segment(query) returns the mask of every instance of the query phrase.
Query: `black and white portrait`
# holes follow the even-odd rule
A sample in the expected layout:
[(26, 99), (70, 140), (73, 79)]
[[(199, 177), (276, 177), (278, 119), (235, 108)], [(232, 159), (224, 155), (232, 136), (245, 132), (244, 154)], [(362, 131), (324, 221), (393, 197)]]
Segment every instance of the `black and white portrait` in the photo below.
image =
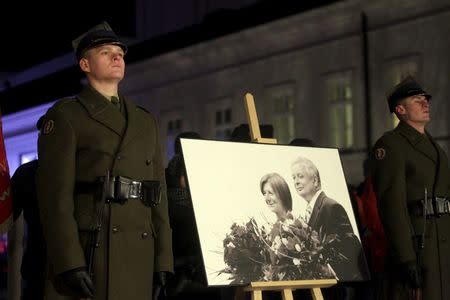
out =
[(335, 278), (340, 281), (358, 281), (367, 279), (367, 269), (340, 159), (337, 149), (213, 141), (181, 139), (188, 180), (208, 283), (209, 286), (220, 285), (243, 284), (258, 281), (298, 280)]

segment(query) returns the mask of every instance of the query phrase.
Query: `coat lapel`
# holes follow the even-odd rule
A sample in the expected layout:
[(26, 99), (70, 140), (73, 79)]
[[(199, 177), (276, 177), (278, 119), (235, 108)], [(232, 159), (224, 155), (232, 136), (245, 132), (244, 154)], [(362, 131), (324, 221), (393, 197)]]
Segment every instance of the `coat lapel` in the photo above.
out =
[(78, 96), (78, 99), (88, 112), (91, 118), (102, 124), (119, 135), (123, 134), (126, 124), (126, 120), (118, 110), (104, 97), (90, 86), (86, 86), (81, 92)]
[(127, 124), (121, 148), (125, 147), (128, 144), (135, 138), (139, 136), (141, 132), (144, 133), (144, 129), (142, 127), (143, 123), (139, 121), (139, 115), (137, 112), (138, 108), (135, 104), (130, 101), (128, 101), (125, 97), (121, 97), (126, 109), (127, 119)]
[(314, 229), (316, 228), (317, 218), (323, 203), (324, 193), (325, 192), (321, 192), (316, 200), (315, 204), (312, 211), (310, 219), (308, 223), (308, 225)]
[[(430, 137), (430, 140), (432, 143), (438, 154), (438, 163), (436, 176), (435, 178), (436, 182), (435, 186), (445, 186), (442, 181), (448, 180), (446, 175), (448, 163), (448, 161), (444, 152), (440, 146), (432, 139)], [(444, 194), (436, 194), (437, 197), (445, 196), (445, 191)]]

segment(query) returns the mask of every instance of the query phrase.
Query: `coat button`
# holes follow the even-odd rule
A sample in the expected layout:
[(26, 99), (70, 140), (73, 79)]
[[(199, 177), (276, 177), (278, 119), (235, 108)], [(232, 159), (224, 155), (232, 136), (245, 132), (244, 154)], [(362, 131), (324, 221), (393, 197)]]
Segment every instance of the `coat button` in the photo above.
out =
[(121, 160), (122, 158), (122, 156), (118, 155), (117, 158), (117, 160)]
[(119, 231), (117, 227), (113, 227), (112, 230), (113, 233), (117, 233)]
[(146, 160), (146, 165), (150, 165), (152, 161), (149, 159)]
[(148, 233), (147, 232), (143, 232), (141, 235), (142, 239), (146, 239), (148, 237)]

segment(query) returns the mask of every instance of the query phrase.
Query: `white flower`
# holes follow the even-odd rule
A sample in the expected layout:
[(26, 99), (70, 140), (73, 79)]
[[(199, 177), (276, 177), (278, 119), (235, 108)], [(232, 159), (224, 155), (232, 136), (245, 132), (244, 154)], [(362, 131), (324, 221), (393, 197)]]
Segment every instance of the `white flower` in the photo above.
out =
[(279, 247), (281, 244), (281, 240), (280, 236), (277, 235), (274, 239), (272, 247), (275, 248), (279, 248)]
[(298, 265), (296, 266), (300, 265), (300, 259), (296, 258), (293, 258), (293, 261), (294, 265)]
[(225, 246), (228, 248), (236, 248), (236, 247), (231, 241)]
[(301, 250), (301, 248), (299, 244), (295, 244), (295, 248), (299, 253)]
[(285, 238), (282, 238), (281, 240), (284, 245), (287, 246), (288, 242), (289, 241)]

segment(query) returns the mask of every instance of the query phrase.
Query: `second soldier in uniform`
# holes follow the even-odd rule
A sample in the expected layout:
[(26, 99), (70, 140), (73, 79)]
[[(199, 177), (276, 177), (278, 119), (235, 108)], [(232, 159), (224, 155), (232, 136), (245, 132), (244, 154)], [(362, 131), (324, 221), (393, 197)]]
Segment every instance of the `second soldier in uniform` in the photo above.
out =
[(450, 225), (449, 202), (450, 174), (447, 156), (442, 149), (425, 129), (430, 120), (430, 97), (413, 78), (408, 77), (395, 87), (388, 97), (389, 110), (396, 114), (400, 121), (395, 129), (386, 133), (376, 142), (371, 156), (374, 186), (377, 198), (380, 215), (388, 242), (388, 254), (386, 260), (387, 277), (385, 281), (385, 299), (414, 299), (439, 300), (450, 299)]

